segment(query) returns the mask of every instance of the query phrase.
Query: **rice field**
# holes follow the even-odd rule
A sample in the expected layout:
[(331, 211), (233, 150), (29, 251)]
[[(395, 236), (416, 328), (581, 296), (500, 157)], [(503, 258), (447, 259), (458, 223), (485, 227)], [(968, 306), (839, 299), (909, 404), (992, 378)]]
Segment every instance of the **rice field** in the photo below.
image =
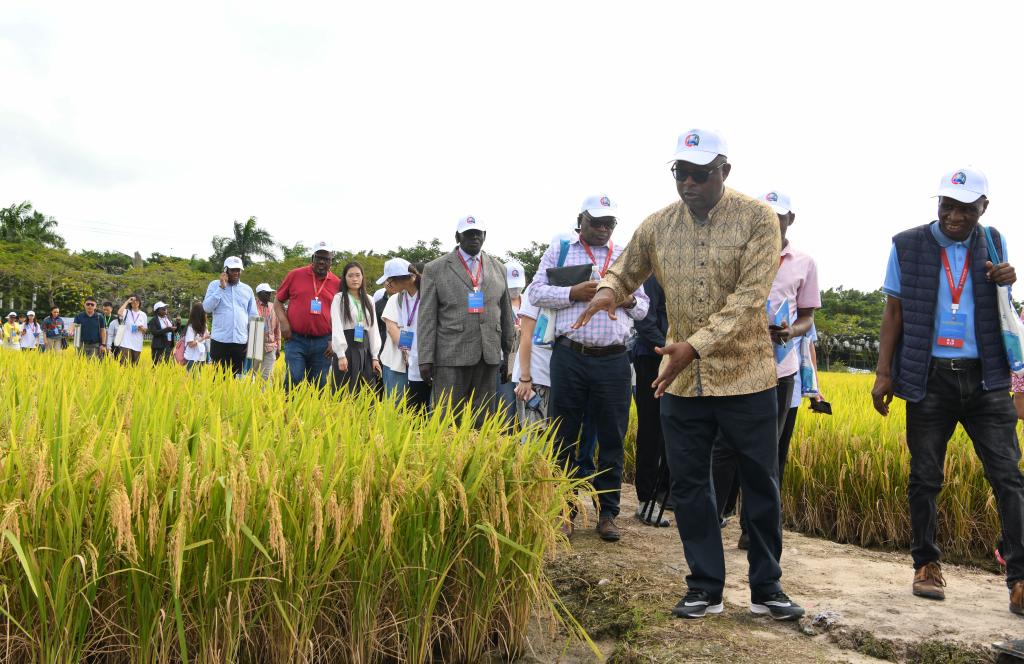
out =
[(545, 435), (509, 438), (494, 421), (475, 432), (437, 414), (428, 418), (375, 403), (372, 397), (346, 399), (300, 387), (288, 396), (279, 387), (232, 379), (211, 368), (190, 375), (176, 365), (124, 367), (108, 362), (91, 362), (69, 353), (42, 355), (4, 352), (0, 362), (0, 662), (92, 662), (477, 662), (488, 653), (516, 653), (533, 614), (553, 610), (573, 629), (572, 618), (561, 614), (542, 565), (557, 541), (557, 525), (576, 486), (556, 470)]

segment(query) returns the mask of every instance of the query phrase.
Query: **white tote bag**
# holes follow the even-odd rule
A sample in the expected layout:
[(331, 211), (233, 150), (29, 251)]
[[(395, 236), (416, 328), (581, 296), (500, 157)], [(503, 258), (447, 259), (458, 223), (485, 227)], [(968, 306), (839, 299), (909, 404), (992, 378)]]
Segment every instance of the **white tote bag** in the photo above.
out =
[[(998, 309), (1003, 339), (1008, 361), (1012, 372), (1017, 375), (1024, 375), (1024, 331), (1024, 325), (1014, 307), (1012, 301), (1009, 286), (997, 286)], [(985, 227), (984, 229), (990, 260), (994, 265), (1002, 262), (996, 250), (989, 227)]]

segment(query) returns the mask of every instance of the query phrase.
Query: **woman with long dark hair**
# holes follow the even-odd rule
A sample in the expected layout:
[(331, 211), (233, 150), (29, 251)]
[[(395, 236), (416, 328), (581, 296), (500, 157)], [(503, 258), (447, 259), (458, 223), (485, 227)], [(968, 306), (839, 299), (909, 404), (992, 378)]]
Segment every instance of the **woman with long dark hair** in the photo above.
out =
[(201, 302), (194, 302), (190, 308), (188, 326), (185, 333), (185, 344), (184, 357), (187, 368), (191, 370), (195, 366), (207, 362), (210, 335), (207, 323), (207, 316)]
[[(419, 371), (416, 335), (420, 285), (423, 263), (410, 264), (399, 257), (387, 262), (393, 266), (390, 275), (386, 264), (385, 274), (391, 286), (397, 288), (397, 292), (388, 301), (382, 316), (387, 329), (387, 336), (381, 358), (385, 367), (385, 391), (399, 401), (405, 396), (408, 406), (421, 409), (429, 406), (430, 388), (421, 378)], [(400, 274), (399, 267), (404, 267), (405, 274)]]
[(372, 385), (381, 372), (378, 356), (380, 351), (380, 339), (373, 302), (366, 292), (363, 268), (358, 262), (350, 262), (344, 266), (341, 277), (342, 288), (334, 298), (331, 305), (332, 335), (331, 345), (336, 359), (334, 374), (336, 387), (355, 391), (366, 385)]

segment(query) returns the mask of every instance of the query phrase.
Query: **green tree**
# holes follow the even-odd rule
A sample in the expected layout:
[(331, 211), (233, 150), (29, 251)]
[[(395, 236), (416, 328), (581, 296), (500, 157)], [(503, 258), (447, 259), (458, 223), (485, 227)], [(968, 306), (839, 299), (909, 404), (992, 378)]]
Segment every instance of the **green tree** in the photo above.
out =
[(82, 250), (76, 254), (97, 268), (109, 274), (122, 274), (132, 267), (133, 262), (132, 257), (121, 252), (111, 251), (106, 251), (102, 252), (89, 250)]
[(257, 220), (255, 216), (251, 216), (244, 222), (233, 221), (233, 233), (231, 237), (215, 236), (211, 242), (215, 253), (211, 257), (211, 262), (219, 264), (228, 256), (239, 256), (247, 267), (252, 262), (254, 257), (260, 257), (270, 260), (276, 259), (273, 249), (275, 244), (269, 232), (257, 226)]
[(0, 238), (8, 242), (24, 242), (54, 248), (60, 248), (65, 246), (65, 240), (56, 231), (58, 223), (53, 217), (46, 216), (35, 210), (30, 202), (25, 201), (19, 204), (13, 204), (6, 208), (0, 209)]
[(438, 238), (434, 238), (428, 243), (422, 240), (418, 241), (415, 246), (409, 247), (404, 247), (400, 246), (389, 252), (384, 252), (387, 257), (401, 257), (407, 260), (411, 263), (427, 263), (438, 258), (448, 252), (441, 246), (441, 242)]
[(509, 251), (505, 254), (509, 259), (516, 260), (522, 264), (527, 275), (528, 279), (532, 279), (539, 268), (540, 263), (543, 256), (549, 245), (532, 241), (529, 247), (516, 251)]
[(310, 247), (309, 247), (300, 241), (290, 247), (284, 244), (277, 244), (282, 256), (282, 260), (287, 260), (291, 259), (304, 258), (309, 259), (311, 255)]

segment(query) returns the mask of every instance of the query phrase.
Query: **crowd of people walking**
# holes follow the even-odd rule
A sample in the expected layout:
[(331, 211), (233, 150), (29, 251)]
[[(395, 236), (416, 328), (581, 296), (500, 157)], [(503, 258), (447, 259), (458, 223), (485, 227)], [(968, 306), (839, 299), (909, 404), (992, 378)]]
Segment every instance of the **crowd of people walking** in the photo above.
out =
[[(32, 311), (21, 320), (13, 311), (2, 328), (6, 348), (57, 350), (70, 340), (85, 355), (138, 363), (148, 334), (154, 364), (176, 360), (191, 369), (209, 363), (268, 379), (282, 354), (286, 389), (303, 382), (350, 392), (368, 390), (418, 409), (448, 407), (477, 426), (496, 413), (512, 426), (553, 425), (558, 463), (574, 476), (590, 478), (599, 500), (598, 536), (618, 542), (625, 437), (633, 402), (637, 410), (636, 517), (648, 525), (665, 526), (672, 511), (689, 569), (686, 594), (672, 610), (677, 617), (698, 618), (723, 611), (725, 568), (721, 527), (737, 510), (742, 532), (738, 546), (748, 550), (751, 611), (785, 621), (804, 614), (781, 586), (782, 521), (780, 488), (800, 402), (807, 397), (816, 412), (831, 412), (817, 381), (814, 314), (821, 305), (816, 262), (790, 240), (797, 215), (790, 197), (779, 190), (752, 197), (724, 185), (732, 170), (726, 140), (718, 132), (696, 128), (679, 136), (670, 169), (679, 199), (646, 218), (628, 244), (614, 241), (619, 206), (604, 192), (585, 198), (575, 219), (565, 219), (529, 282), (522, 264), (501, 261), (486, 251), (487, 221), (465, 215), (454, 226), (454, 249), (425, 265), (391, 257), (371, 296), (363, 266), (349, 261), (336, 275), (331, 244), (317, 242), (306, 265), (290, 271), (278, 287), (245, 284), (243, 260), (231, 256), (183, 324), (168, 316), (165, 302), (156, 302), (147, 314), (138, 295), (118, 307), (88, 298), (68, 329), (56, 308), (38, 324)], [(935, 541), (937, 495), (942, 485), (946, 443), (959, 422), (972, 439), (995, 492), (1003, 533), (999, 551), (1006, 564), (1011, 611), (1024, 615), (1024, 479), (1015, 427), (1024, 410), (1024, 361), (1009, 346), (1000, 288), (1016, 282), (1004, 235), (978, 224), (988, 205), (988, 183), (981, 171), (965, 168), (945, 174), (938, 192), (938, 220), (895, 235), (883, 287), (887, 299), (873, 399), (884, 417), (894, 396), (907, 400), (907, 439), (911, 455), (909, 507), (913, 534), (913, 594), (942, 600), (945, 584)], [(572, 537), (576, 514), (570, 509), (562, 531)]]

